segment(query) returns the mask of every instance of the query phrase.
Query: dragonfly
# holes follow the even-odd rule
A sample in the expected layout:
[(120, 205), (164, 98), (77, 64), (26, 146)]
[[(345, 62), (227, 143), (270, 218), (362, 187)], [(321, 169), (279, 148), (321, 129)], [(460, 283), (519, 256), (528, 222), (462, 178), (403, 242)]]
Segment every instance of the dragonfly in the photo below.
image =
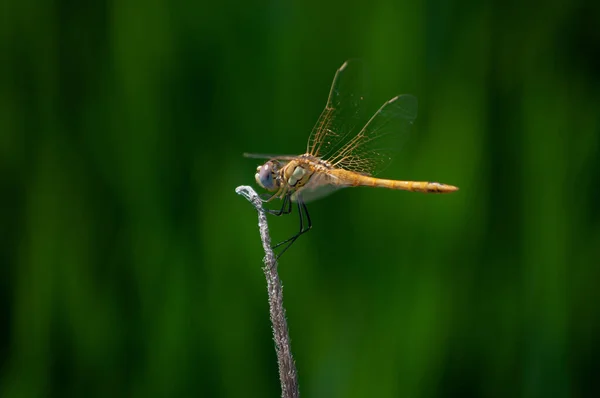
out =
[(358, 60), (348, 60), (336, 71), (325, 108), (313, 128), (308, 140), (306, 152), (300, 155), (273, 155), (244, 153), (244, 157), (269, 159), (257, 168), (255, 179), (258, 185), (272, 194), (261, 199), (267, 203), (275, 199), (283, 199), (280, 210), (266, 209), (269, 213), (278, 216), (292, 213), (292, 203), (296, 204), (300, 219), (300, 228), (298, 233), (272, 247), (283, 247), (279, 253), (278, 258), (302, 235), (310, 230), (312, 226), (306, 203), (324, 196), (340, 188), (365, 186), (426, 193), (450, 193), (459, 190), (456, 186), (433, 182), (384, 179), (374, 177), (389, 165), (394, 154), (390, 140), (394, 142), (407, 131), (417, 117), (417, 98), (408, 94), (396, 96), (383, 104), (362, 128), (357, 128), (364, 99), (361, 82), (363, 74), (361, 64)]

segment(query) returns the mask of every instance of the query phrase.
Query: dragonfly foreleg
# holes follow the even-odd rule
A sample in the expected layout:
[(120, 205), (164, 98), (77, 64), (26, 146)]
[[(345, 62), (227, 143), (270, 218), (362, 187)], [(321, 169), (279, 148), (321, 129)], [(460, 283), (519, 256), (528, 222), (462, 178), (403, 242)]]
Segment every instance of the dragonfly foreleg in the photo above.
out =
[(272, 200), (277, 194), (278, 193), (271, 194), (265, 193), (263, 193), (259, 195), (262, 202), (268, 202)]

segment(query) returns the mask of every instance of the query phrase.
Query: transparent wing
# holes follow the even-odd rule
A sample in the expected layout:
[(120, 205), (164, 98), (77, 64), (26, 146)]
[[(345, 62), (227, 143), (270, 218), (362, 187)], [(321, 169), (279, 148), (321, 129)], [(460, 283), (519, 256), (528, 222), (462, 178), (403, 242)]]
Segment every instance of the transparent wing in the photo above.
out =
[(418, 106), (416, 97), (410, 95), (400, 95), (384, 103), (359, 132), (340, 146), (334, 154), (325, 159), (335, 167), (353, 171), (367, 175), (374, 175), (386, 168), (389, 164), (401, 143), (405, 138), (412, 124), (416, 118)]
[(243, 157), (247, 158), (262, 159), (267, 159), (288, 160), (292, 160), (298, 156), (290, 155), (283, 155), (269, 154), (247, 153), (243, 153)]
[(339, 68), (335, 74), (326, 106), (313, 129), (309, 138), (307, 146), (307, 154), (326, 159), (339, 150), (345, 140), (353, 131), (360, 117), (361, 105), (364, 100), (363, 85), (364, 76), (362, 63), (358, 60), (348, 60)]
[(346, 186), (342, 185), (339, 185), (332, 182), (333, 177), (326, 173), (315, 173), (311, 178), (306, 185), (297, 190), (292, 196), (292, 201), (297, 201), (299, 196), (301, 196), (302, 200), (306, 203), (322, 198)]

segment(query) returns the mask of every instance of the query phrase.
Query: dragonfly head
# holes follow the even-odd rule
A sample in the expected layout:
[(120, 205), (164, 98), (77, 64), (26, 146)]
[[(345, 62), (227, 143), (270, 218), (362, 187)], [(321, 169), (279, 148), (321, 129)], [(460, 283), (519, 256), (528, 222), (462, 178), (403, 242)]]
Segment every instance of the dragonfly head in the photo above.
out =
[(271, 192), (276, 191), (280, 188), (280, 180), (279, 173), (281, 168), (281, 164), (277, 161), (271, 160), (260, 166), (257, 168), (257, 172), (255, 175), (256, 182), (263, 188)]

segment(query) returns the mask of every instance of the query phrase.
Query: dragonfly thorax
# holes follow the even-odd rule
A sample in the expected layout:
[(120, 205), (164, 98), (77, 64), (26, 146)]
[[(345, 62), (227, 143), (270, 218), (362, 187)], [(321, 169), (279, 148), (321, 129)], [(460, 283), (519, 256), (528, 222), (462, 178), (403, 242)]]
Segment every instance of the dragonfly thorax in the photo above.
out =
[(310, 166), (310, 162), (304, 161), (292, 160), (285, 165), (281, 171), (282, 177), (282, 181), (287, 185), (289, 190), (297, 190), (305, 185), (309, 180), (313, 173)]

